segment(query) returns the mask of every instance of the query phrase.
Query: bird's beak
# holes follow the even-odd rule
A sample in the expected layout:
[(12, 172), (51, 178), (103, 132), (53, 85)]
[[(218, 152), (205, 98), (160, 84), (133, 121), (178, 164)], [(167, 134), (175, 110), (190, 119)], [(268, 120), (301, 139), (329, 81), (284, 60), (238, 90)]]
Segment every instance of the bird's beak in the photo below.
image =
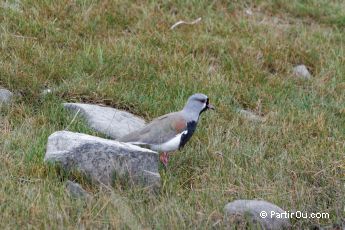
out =
[(215, 110), (215, 108), (212, 104), (208, 104), (207, 107), (207, 109), (210, 109)]

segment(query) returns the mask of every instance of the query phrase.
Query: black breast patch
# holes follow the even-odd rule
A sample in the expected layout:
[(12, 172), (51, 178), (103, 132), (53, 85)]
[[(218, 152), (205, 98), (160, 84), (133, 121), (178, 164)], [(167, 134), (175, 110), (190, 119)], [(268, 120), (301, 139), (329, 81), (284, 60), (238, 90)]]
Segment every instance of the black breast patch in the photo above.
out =
[(187, 132), (186, 134), (182, 134), (180, 143), (179, 148), (182, 148), (187, 142), (191, 137), (193, 134), (196, 128), (197, 124), (197, 122), (195, 121), (190, 121), (192, 122), (187, 122)]

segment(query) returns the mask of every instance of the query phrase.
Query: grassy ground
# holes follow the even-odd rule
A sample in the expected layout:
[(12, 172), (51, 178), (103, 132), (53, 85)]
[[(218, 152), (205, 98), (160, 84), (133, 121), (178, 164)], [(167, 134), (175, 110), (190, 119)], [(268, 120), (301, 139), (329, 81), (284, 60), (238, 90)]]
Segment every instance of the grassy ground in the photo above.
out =
[[(343, 222), (345, 202), (344, 172), (345, 126), (345, 3), (341, 0), (202, 1), (182, 0), (172, 3), (161, 1), (52, 1), (48, 0), (30, 1), (0, 1), (0, 85), (20, 95), (10, 107), (1, 107), (0, 119), (0, 228), (62, 228), (73, 229), (77, 227), (167, 229), (223, 228), (223, 207), (227, 202), (237, 199), (262, 199), (272, 202), (285, 209), (309, 212), (328, 212), (331, 219), (308, 219), (292, 220), (295, 228), (305, 228), (312, 225), (327, 225)], [(149, 120), (159, 115), (180, 109), (190, 95), (197, 92), (206, 93), (219, 110), (204, 113), (196, 133), (186, 147), (172, 158), (169, 169), (163, 173), (163, 189), (160, 195), (154, 198), (138, 189), (128, 189), (116, 184), (114, 192), (104, 191), (82, 183), (96, 197), (89, 203), (72, 199), (65, 193), (64, 183), (55, 170), (46, 166), (43, 162), (47, 138), (52, 132), (66, 128), (73, 118), (61, 107), (61, 101), (101, 103), (130, 111)], [(250, 109), (267, 118), (265, 123), (253, 123), (244, 119), (236, 111), (240, 108)], [(291, 72), (293, 65), (306, 64), (313, 76), (311, 80), (296, 79)], [(170, 26), (181, 19), (193, 20), (202, 16), (201, 23), (169, 30)], [(76, 121), (69, 130), (98, 135), (86, 127), (82, 121)], [(55, 90), (53, 95), (43, 97), (39, 94), (46, 86)], [(246, 9), (252, 9), (253, 15), (245, 14)]]

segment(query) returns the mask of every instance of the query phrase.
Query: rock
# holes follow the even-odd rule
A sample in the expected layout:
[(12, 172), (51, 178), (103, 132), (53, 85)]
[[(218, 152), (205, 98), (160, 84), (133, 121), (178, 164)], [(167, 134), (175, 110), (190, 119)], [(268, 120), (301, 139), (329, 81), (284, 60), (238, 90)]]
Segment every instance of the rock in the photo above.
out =
[[(225, 215), (224, 219), (226, 222), (228, 229), (234, 229), (235, 226), (242, 227), (248, 227), (248, 225), (254, 227), (261, 227), (257, 229), (268, 229), (272, 230), (279, 229), (289, 229), (291, 226), (289, 218), (285, 218), (281, 215), (279, 219), (277, 214), (288, 213), (279, 207), (273, 204), (266, 201), (256, 200), (237, 200), (227, 204), (224, 209)], [(264, 219), (264, 214), (267, 214)]]
[(43, 90), (42, 89), (41, 96), (45, 96), (53, 93), (53, 90), (49, 88), (47, 88)]
[(20, 0), (15, 0), (13, 1), (3, 1), (1, 5), (0, 4), (0, 8), (5, 8), (3, 9), (11, 10), (18, 13), (22, 13), (21, 6), (20, 8), (21, 2)]
[(308, 70), (306, 66), (304, 65), (298, 65), (293, 68), (293, 71), (294, 75), (300, 78), (305, 79), (310, 79), (311, 77), (311, 75)]
[(114, 139), (124, 136), (129, 133), (143, 127), (145, 125), (145, 121), (142, 119), (133, 115), (133, 114), (123, 111), (108, 107), (105, 107), (97, 105), (76, 103), (64, 103), (64, 107), (72, 111), (76, 112), (80, 111), (79, 114), (83, 116), (87, 121), (90, 127), (97, 131), (102, 133)]
[(213, 75), (216, 74), (217, 70), (216, 66), (212, 65), (210, 65), (207, 72), (209, 75)]
[(6, 89), (1, 89), (0, 87), (0, 105), (3, 104), (9, 104), (11, 102), (13, 95), (13, 93)]
[(253, 14), (252, 10), (250, 9), (246, 9), (245, 12), (247, 15), (252, 16)]
[(253, 112), (249, 110), (239, 109), (238, 111), (245, 119), (255, 122), (264, 122), (266, 119), (264, 117), (257, 115)]
[(80, 198), (91, 199), (92, 197), (88, 192), (84, 190), (80, 184), (73, 182), (69, 180), (66, 183), (66, 188), (70, 195), (75, 198)]
[(84, 134), (65, 131), (59, 131), (52, 134), (48, 139), (47, 148), (44, 160), (47, 162), (57, 163), (67, 172), (71, 171), (80, 173), (84, 175), (96, 184), (112, 185), (115, 180), (124, 181), (128, 184), (133, 185), (138, 185), (155, 190), (160, 187), (160, 176), (158, 172), (159, 156), (156, 152), (129, 144), (105, 139)]

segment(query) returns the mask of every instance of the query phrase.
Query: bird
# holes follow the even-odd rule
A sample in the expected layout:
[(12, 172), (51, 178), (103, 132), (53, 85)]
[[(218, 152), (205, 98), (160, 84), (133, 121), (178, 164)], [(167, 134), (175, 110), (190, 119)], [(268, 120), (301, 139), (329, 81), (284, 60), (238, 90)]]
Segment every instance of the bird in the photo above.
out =
[(182, 148), (189, 141), (196, 129), (200, 115), (205, 111), (210, 109), (215, 111), (215, 107), (209, 103), (209, 97), (201, 93), (196, 93), (189, 97), (184, 107), (181, 111), (169, 113), (152, 120), (152, 121), (140, 129), (132, 132), (118, 139), (118, 141), (128, 143), (153, 150), (161, 153), (159, 158), (165, 167), (167, 167), (169, 158), (169, 153)]

